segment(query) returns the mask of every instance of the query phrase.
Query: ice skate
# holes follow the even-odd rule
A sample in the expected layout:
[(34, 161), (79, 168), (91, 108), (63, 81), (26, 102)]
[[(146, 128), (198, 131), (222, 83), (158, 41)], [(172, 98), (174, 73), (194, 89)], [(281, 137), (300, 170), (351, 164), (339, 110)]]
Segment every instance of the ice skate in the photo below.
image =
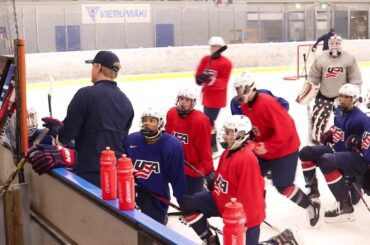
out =
[(314, 227), (315, 226), (317, 225), (320, 217), (320, 202), (318, 202), (314, 200), (310, 200), (310, 203), (308, 207), (306, 208), (309, 221), (310, 225)]
[(259, 245), (297, 245), (299, 244), (293, 233), (294, 232), (290, 229), (285, 229), (285, 230), (276, 236), (273, 237), (266, 241), (259, 243)]
[(348, 222), (355, 221), (354, 210), (354, 209), (350, 200), (349, 199), (345, 199), (335, 203), (334, 209), (326, 211), (324, 216), (325, 218), (325, 223), (335, 223)]

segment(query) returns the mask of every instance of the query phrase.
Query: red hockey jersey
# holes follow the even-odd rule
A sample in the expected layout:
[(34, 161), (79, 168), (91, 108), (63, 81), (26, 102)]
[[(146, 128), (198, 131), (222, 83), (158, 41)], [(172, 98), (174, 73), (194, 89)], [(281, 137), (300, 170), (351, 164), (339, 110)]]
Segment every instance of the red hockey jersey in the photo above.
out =
[[(183, 118), (179, 116), (175, 106), (167, 112), (165, 130), (168, 133), (178, 138), (181, 142), (183, 146), (185, 159), (187, 161), (203, 173), (206, 174), (214, 170), (210, 141), (211, 137), (211, 125), (209, 119), (205, 114), (198, 110), (191, 111), (188, 115)], [(202, 177), (192, 169), (185, 164), (185, 174), (192, 177)]]
[(232, 63), (228, 58), (221, 56), (216, 59), (211, 61), (208, 68), (207, 67), (212, 56), (208, 55), (203, 57), (198, 67), (195, 75), (199, 75), (201, 73), (206, 69), (210, 70), (215, 73), (216, 79), (208, 84), (203, 86), (202, 91), (202, 104), (207, 107), (212, 108), (222, 108), (226, 106), (227, 96), (227, 86), (231, 71), (232, 67)]
[(222, 216), (226, 203), (230, 202), (231, 198), (235, 197), (238, 202), (242, 203), (246, 216), (246, 227), (253, 227), (260, 224), (265, 218), (264, 184), (264, 180), (261, 174), (258, 160), (251, 150), (247, 146), (227, 157), (229, 150), (225, 150), (221, 156), (218, 167), (215, 174), (215, 180), (214, 189), (211, 193), (214, 199), (219, 212)]
[(256, 142), (264, 142), (267, 153), (258, 156), (264, 159), (270, 160), (286, 156), (298, 150), (300, 145), (300, 142), (294, 121), (285, 109), (278, 103), (274, 97), (266, 94), (258, 93), (252, 102), (242, 104), (241, 107), (243, 114), (249, 118), (252, 124)]

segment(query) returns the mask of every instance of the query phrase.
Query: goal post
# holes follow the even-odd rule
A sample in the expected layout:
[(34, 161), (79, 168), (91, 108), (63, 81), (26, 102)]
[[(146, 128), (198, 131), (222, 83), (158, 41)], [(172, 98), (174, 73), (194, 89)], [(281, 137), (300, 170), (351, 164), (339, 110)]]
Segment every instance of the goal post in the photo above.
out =
[(306, 73), (308, 75), (309, 70), (312, 63), (314, 62), (315, 58), (319, 56), (322, 52), (322, 44), (318, 44), (314, 53), (312, 50), (314, 44), (298, 44), (296, 48), (296, 55), (294, 58), (294, 73), (293, 75), (289, 75), (284, 77), (284, 80), (297, 80), (300, 78), (305, 77)]

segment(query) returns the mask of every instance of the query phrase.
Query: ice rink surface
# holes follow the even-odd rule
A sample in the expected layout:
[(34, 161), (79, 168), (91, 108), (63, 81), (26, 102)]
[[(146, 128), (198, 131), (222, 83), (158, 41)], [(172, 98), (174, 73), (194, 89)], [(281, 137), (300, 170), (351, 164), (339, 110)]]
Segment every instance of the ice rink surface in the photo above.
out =
[[(322, 207), (320, 223), (317, 228), (310, 227), (306, 216), (306, 211), (300, 208), (277, 192), (267, 180), (266, 183), (267, 196), (266, 203), (267, 221), (279, 229), (291, 228), (297, 232), (299, 243), (307, 245), (333, 244), (337, 245), (368, 244), (370, 240), (370, 213), (361, 200), (355, 207), (356, 221), (347, 223), (327, 224), (323, 222), (323, 214), (326, 209), (331, 209), (335, 200), (330, 192), (320, 171), (318, 170), (319, 187), (321, 194), (320, 198)], [(157, 106), (162, 108), (165, 114), (170, 107), (175, 105), (177, 92), (182, 88), (190, 87), (201, 91), (195, 84), (194, 79), (190, 76), (186, 78), (155, 79), (118, 82), (119, 86), (132, 102), (135, 112), (135, 117), (130, 133), (139, 130), (139, 120), (143, 109), (149, 106)], [(294, 101), (302, 86), (304, 79), (289, 81), (282, 79), (288, 72), (255, 72), (256, 87), (272, 90), (273, 94), (284, 98), (289, 101), (290, 107), (289, 113), (295, 121), (301, 142), (301, 147), (307, 145), (308, 132), (306, 107), (298, 104)], [(63, 120), (66, 114), (67, 107), (75, 92), (82, 86), (87, 86), (82, 84), (76, 85), (56, 82), (53, 85), (52, 99), (53, 117)], [(38, 111), (39, 119), (48, 115), (47, 95), (48, 91), (48, 84), (44, 86), (29, 86), (27, 94), (28, 107), (33, 107)], [(179, 222), (177, 217), (171, 217), (167, 226), (200, 244), (200, 240), (192, 229)], [(361, 67), (362, 75), (364, 83), (362, 91), (364, 97), (369, 86), (370, 67)], [(260, 241), (265, 240), (278, 233), (262, 223)], [(217, 128), (221, 127), (224, 120), (231, 115), (229, 107), (225, 107), (221, 112), (216, 123)], [(298, 163), (295, 183), (305, 191), (302, 170)], [(229, 81), (228, 102), (235, 95), (232, 88), (233, 78), (238, 75), (233, 75)], [(222, 220), (218, 218), (212, 218), (209, 223), (222, 229)], [(370, 205), (370, 197), (365, 195), (366, 202)], [(196, 109), (202, 110), (199, 100)], [(215, 168), (219, 162), (214, 161)]]

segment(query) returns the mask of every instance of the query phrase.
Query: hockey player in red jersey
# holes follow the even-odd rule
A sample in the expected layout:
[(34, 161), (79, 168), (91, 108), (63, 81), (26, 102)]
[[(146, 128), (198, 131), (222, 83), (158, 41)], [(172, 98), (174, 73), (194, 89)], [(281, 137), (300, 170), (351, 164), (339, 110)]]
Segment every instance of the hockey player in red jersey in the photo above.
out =
[(216, 36), (210, 38), (209, 42), (211, 54), (203, 57), (197, 68), (195, 76), (196, 82), (199, 86), (202, 86), (202, 104), (204, 107), (204, 113), (210, 118), (212, 129), (212, 140), (211, 140), (213, 152), (217, 152), (217, 145), (215, 125), (215, 121), (217, 118), (221, 108), (226, 107), (227, 97), (227, 87), (232, 67), (231, 61), (227, 58), (221, 55), (220, 50), (226, 49), (225, 43), (222, 37), (214, 37)]
[(196, 92), (188, 89), (184, 89), (178, 92), (176, 106), (172, 108), (167, 112), (165, 130), (169, 134), (173, 135), (179, 139), (183, 146), (185, 158), (185, 169), (188, 193), (191, 194), (201, 191), (203, 189), (204, 181), (204, 175), (208, 182), (214, 174), (214, 169), (210, 143), (211, 135), (211, 127), (209, 119), (201, 111), (194, 109), (197, 101), (197, 96)]
[(211, 192), (204, 191), (197, 193), (191, 196), (185, 195), (182, 206), (183, 218), (194, 230), (206, 244), (219, 244), (216, 236), (212, 234), (207, 224), (207, 218), (220, 216), (224, 213), (225, 204), (229, 202), (232, 197), (236, 197), (237, 201), (243, 204), (244, 210), (246, 214), (246, 244), (251, 245), (258, 245), (260, 230), (260, 224), (265, 218), (264, 187), (264, 181), (261, 175), (259, 165), (256, 157), (248, 146), (247, 141), (250, 137), (252, 127), (249, 119), (242, 115), (232, 115), (224, 124), (223, 130), (219, 134), (218, 138), (222, 147), (225, 149), (220, 158), (219, 164), (214, 177), (214, 183), (208, 187)]
[(342, 38), (337, 35), (333, 35), (329, 40), (329, 50), (324, 52), (316, 58), (310, 69), (308, 76), (301, 91), (296, 100), (300, 104), (305, 105), (309, 104), (311, 100), (315, 98), (314, 106), (312, 111), (311, 120), (311, 126), (312, 132), (310, 136), (314, 144), (319, 144), (322, 133), (326, 131), (327, 124), (329, 120), (335, 100), (338, 96), (339, 88), (346, 83), (354, 84), (361, 87), (362, 83), (361, 73), (354, 56), (342, 50)]
[(320, 203), (310, 200), (308, 196), (298, 187), (294, 184), (295, 176), (298, 160), (298, 153), (300, 142), (294, 121), (285, 109), (277, 102), (275, 98), (267, 94), (259, 93), (256, 88), (254, 78), (248, 73), (242, 73), (235, 81), (235, 86), (238, 98), (241, 103), (242, 113), (250, 119), (253, 127), (253, 134), (256, 145), (253, 150), (258, 158), (262, 175), (265, 176), (268, 171), (271, 171), (272, 182), (279, 192), (302, 208), (306, 209), (309, 215), (309, 221), (311, 226), (315, 226), (319, 219)]

